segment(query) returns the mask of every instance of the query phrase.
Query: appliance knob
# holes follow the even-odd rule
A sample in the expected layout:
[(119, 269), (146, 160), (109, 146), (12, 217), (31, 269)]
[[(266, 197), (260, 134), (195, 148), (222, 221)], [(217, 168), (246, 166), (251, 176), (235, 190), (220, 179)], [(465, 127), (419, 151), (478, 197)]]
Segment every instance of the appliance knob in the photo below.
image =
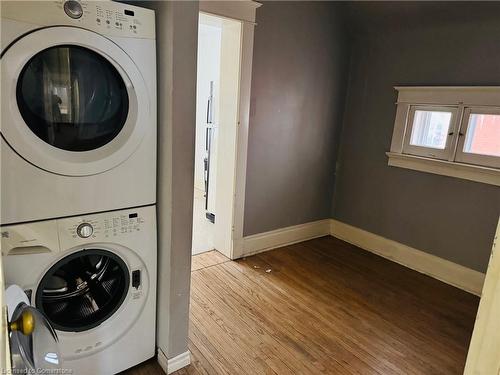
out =
[(81, 223), (77, 228), (77, 233), (79, 237), (83, 238), (87, 238), (91, 236), (93, 232), (93, 228), (91, 224), (87, 223)]
[(64, 4), (64, 10), (66, 14), (70, 17), (74, 19), (78, 19), (82, 17), (83, 13), (83, 10), (81, 4), (76, 0), (67, 0)]

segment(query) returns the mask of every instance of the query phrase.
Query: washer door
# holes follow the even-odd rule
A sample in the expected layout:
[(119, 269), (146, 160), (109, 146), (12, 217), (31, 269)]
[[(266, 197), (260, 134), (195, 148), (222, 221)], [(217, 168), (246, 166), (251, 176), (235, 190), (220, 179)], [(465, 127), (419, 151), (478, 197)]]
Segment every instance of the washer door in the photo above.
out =
[(122, 163), (136, 150), (149, 126), (150, 102), (144, 81), (137, 67), (127, 54), (112, 41), (94, 32), (72, 27), (53, 27), (35, 31), (21, 38), (8, 48), (1, 58), (2, 80), (2, 116), (1, 133), (5, 140), (19, 155), (32, 164), (49, 172), (70, 176), (81, 176), (102, 173)]
[(128, 267), (121, 258), (109, 251), (100, 249), (86, 249), (72, 254), (55, 263), (45, 274), (40, 282), (36, 295), (36, 305), (48, 318), (54, 328), (60, 331), (80, 332), (88, 330), (99, 325), (113, 315), (122, 304), (128, 292), (130, 279)]
[(29, 301), (23, 290), (18, 285), (10, 285), (5, 291), (9, 325), (9, 336), (13, 373), (40, 373), (53, 370), (61, 369), (61, 357), (59, 347), (59, 341), (56, 333), (46, 318), (35, 308), (29, 305)]
[[(13, 373), (49, 373), (53, 370), (61, 370), (61, 356), (59, 350), (59, 342), (56, 333), (46, 318), (35, 308), (24, 303), (20, 303), (13, 314), (13, 320), (9, 323), (12, 330), (10, 334), (10, 344)], [(23, 328), (23, 324), (29, 326)]]

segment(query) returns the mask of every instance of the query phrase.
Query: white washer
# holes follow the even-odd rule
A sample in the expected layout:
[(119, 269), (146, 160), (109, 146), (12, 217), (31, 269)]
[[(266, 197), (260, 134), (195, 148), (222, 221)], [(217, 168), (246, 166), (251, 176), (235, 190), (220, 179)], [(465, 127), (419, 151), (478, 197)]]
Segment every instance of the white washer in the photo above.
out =
[(156, 83), (155, 16), (153, 11), (142, 8), (109, 1), (64, 1), (1, 1), (1, 8), (1, 224), (9, 224), (154, 204), (156, 200)]
[(153, 357), (155, 353), (156, 263), (156, 244), (155, 205), (140, 208), (1, 227), (1, 241), (6, 283), (19, 285), (30, 297), (30, 303), (45, 315), (59, 336), (62, 362), (61, 367), (72, 369), (75, 374), (111, 374), (119, 372)]

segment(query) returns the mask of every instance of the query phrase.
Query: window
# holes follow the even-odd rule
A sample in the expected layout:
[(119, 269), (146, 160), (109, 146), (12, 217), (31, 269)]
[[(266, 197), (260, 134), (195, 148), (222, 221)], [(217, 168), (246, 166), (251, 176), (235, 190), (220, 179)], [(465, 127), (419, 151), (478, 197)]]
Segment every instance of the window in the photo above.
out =
[(419, 106), (412, 106), (409, 113), (408, 120), (409, 118), (407, 133), (403, 150), (404, 153), (430, 157), (434, 158), (447, 160), (451, 152), (452, 142), (451, 142), (456, 120), (456, 108), (443, 107)]
[(395, 124), (389, 157), (389, 165), (402, 167), (500, 185), (500, 87), (396, 87), (398, 94), (397, 110)]
[(490, 166), (500, 168), (500, 108), (493, 109), (465, 108), (464, 115), (462, 123), (463, 135), (459, 140), (456, 158), (457, 161), (466, 163)]

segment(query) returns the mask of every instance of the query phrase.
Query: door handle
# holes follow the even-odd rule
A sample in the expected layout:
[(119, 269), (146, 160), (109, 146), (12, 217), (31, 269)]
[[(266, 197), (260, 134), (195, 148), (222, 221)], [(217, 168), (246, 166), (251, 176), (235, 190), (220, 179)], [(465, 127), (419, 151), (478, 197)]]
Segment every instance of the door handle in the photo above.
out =
[(11, 249), (7, 252), (7, 255), (24, 255), (35, 254), (46, 253), (50, 253), (51, 251), (48, 247), (41, 245), (35, 245), (33, 246), (23, 246), (15, 247)]
[(10, 323), (9, 327), (11, 331), (16, 331), (20, 332), (26, 336), (28, 336), (32, 334), (35, 328), (35, 319), (31, 311), (24, 311), (19, 318), (15, 321)]

